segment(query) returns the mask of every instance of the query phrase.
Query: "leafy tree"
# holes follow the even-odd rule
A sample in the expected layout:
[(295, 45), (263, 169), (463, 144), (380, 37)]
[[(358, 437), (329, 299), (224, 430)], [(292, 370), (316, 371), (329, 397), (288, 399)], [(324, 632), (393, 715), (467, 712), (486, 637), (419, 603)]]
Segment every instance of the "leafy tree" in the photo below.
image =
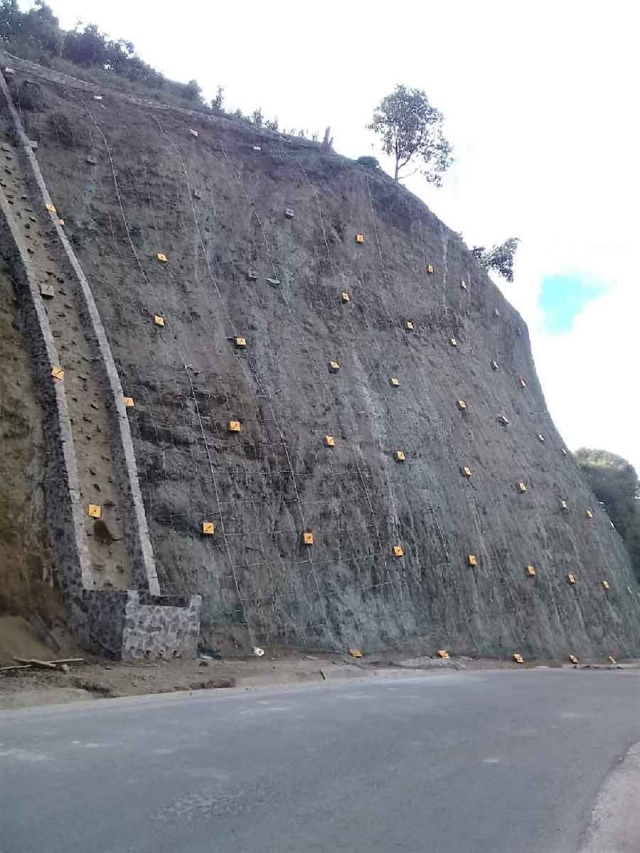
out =
[(59, 27), (59, 22), (52, 10), (43, 0), (36, 0), (33, 8), (23, 17), (23, 31), (27, 39), (35, 46), (52, 56), (59, 56), (62, 52), (64, 40), (63, 34)]
[(188, 82), (184, 87), (183, 92), (183, 97), (190, 102), (202, 103), (202, 91), (200, 86), (197, 81), (193, 79)]
[(18, 7), (17, 0), (0, 0), (0, 37), (4, 40), (11, 40), (20, 36), (22, 29), (23, 16)]
[(257, 128), (262, 128), (264, 123), (264, 119), (263, 114), (261, 108), (256, 108), (253, 112), (251, 116), (251, 121)]
[(135, 49), (132, 43), (122, 39), (117, 41), (109, 41), (105, 43), (106, 55), (105, 70), (109, 70), (119, 74), (126, 74), (130, 67), (132, 61), (135, 57)]
[(604, 450), (581, 448), (575, 454), (575, 459), (599, 501), (603, 502), (610, 517), (623, 539), (631, 557), (636, 574), (640, 581), (640, 485), (636, 471), (630, 463), (621, 457)]
[(504, 243), (494, 246), (488, 250), (483, 247), (474, 247), (471, 252), (480, 265), (487, 270), (493, 270), (497, 272), (507, 281), (511, 283), (514, 277), (513, 270), (514, 257), (520, 241), (519, 238), (509, 238)]
[(267, 119), (265, 122), (265, 129), (274, 132), (279, 132), (279, 121), (277, 116), (272, 120)]
[(33, 15), (42, 21), (50, 24), (54, 26), (59, 26), (59, 20), (54, 14), (52, 9), (47, 4), (44, 0), (34, 0), (33, 8), (26, 14)]
[(58, 21), (50, 7), (42, 0), (36, 0), (32, 9), (24, 13), (19, 10), (17, 0), (0, 0), (0, 38), (11, 43), (12, 48), (16, 43), (35, 51), (37, 55), (41, 53), (56, 56), (61, 53), (63, 38)]
[(89, 24), (81, 31), (78, 27), (73, 31), (68, 32), (64, 44), (63, 57), (78, 65), (86, 67), (97, 66), (106, 68), (108, 55), (106, 35), (102, 34), (96, 25)]
[(394, 179), (398, 183), (402, 172), (409, 164), (421, 161), (420, 165), (412, 174), (419, 170), (428, 181), (440, 187), (442, 174), (452, 163), (452, 147), (443, 134), (443, 115), (436, 108), (432, 106), (423, 90), (398, 85), (392, 93), (386, 96), (375, 110), (372, 122), (368, 127), (380, 136), (384, 153), (393, 157), (395, 162)]

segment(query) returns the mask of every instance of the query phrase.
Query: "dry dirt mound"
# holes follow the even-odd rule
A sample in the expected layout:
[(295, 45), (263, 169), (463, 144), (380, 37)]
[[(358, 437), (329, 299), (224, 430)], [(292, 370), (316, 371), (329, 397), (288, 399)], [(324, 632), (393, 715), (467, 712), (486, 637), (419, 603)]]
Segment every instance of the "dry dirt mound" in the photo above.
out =
[(46, 627), (42, 619), (32, 613), (30, 622), (19, 616), (0, 616), (0, 665), (4, 664), (9, 665), (14, 663), (14, 656), (49, 660), (53, 657), (68, 657), (78, 654), (78, 648), (69, 637), (60, 624), (50, 629)]

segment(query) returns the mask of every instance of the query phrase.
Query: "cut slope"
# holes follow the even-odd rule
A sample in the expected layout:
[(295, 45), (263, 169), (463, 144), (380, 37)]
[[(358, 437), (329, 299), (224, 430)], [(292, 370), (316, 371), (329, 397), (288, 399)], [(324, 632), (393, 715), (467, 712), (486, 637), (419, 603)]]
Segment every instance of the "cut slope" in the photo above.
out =
[[(86, 92), (41, 81), (47, 109), (24, 117), (52, 194), (92, 286), (126, 392), (136, 400), (131, 420), (145, 502), (163, 592), (202, 592), (204, 643), (285, 641), (311, 647), (380, 646), (395, 643), (484, 654), (634, 653), (637, 649), (638, 590), (623, 545), (584, 483), (549, 417), (533, 366), (526, 327), (460, 242), (422, 203), (387, 178), (301, 141), (288, 140), (224, 120), (196, 119), (197, 138), (181, 113), (147, 109), (111, 95), (96, 103)], [(203, 521), (215, 524), (214, 536), (201, 535)], [(313, 532), (313, 546), (303, 545), (303, 531)], [(60, 138), (61, 115), (72, 131)], [(228, 431), (231, 420), (241, 421), (241, 432)], [(246, 337), (246, 349), (235, 346), (234, 336)]]

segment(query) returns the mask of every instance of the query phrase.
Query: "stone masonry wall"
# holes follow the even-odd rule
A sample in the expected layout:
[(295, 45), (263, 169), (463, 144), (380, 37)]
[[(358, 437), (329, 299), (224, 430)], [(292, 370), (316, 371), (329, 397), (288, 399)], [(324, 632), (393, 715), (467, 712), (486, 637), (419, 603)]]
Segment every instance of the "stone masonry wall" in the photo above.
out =
[(199, 634), (201, 597), (192, 595), (185, 607), (172, 606), (167, 599), (149, 598), (150, 603), (141, 603), (141, 596), (136, 590), (128, 593), (123, 634), (122, 655), (123, 659), (154, 658), (164, 658), (170, 656), (192, 656), (195, 652)]

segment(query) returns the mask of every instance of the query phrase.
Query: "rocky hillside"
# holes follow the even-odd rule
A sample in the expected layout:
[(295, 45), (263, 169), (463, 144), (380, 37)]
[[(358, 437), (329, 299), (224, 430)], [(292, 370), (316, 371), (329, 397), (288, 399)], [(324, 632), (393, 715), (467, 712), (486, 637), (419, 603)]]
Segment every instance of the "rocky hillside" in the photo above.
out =
[[(630, 655), (639, 652), (639, 593), (621, 540), (584, 482), (549, 416), (533, 364), (526, 325), (474, 261), (465, 245), (417, 199), (386, 176), (306, 142), (261, 132), (244, 124), (145, 105), (60, 78), (22, 68), (10, 85), (52, 197), (92, 289), (127, 397), (137, 465), (162, 593), (203, 595), (201, 644), (219, 648), (277, 643), (324, 649), (402, 647), (490, 655)], [(26, 492), (33, 488), (33, 468), (16, 452), (13, 477)], [(29, 378), (17, 347), (16, 372), (28, 388)], [(11, 311), (11, 295), (2, 288), (2, 311)]]

